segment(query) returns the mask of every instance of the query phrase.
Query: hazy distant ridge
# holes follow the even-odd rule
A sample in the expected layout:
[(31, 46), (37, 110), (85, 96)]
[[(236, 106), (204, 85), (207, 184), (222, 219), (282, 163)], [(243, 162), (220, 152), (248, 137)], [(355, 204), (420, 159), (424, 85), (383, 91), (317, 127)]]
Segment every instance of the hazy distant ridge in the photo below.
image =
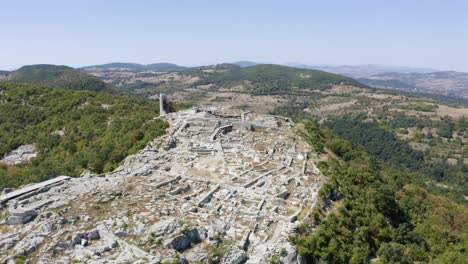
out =
[(182, 66), (176, 64), (168, 63), (156, 63), (144, 65), (144, 64), (131, 63), (127, 63), (115, 62), (116, 63), (111, 63), (99, 65), (97, 65), (87, 66), (80, 68), (84, 70), (97, 69), (126, 69), (134, 71), (143, 71), (147, 70), (158, 71), (178, 71), (188, 69), (188, 67)]

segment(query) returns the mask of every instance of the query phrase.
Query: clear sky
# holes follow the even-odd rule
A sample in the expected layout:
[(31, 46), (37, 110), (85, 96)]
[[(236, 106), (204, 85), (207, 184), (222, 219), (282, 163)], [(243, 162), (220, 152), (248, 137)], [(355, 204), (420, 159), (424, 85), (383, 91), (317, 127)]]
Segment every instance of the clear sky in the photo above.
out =
[(276, 63), (335, 64), (357, 65), (364, 64), (377, 64), (428, 67), (446, 70), (468, 71), (468, 0), (312, 0), (308, 1), (242, 0), (194, 0), (190, 1), (174, 0), (162, 1), (124, 0), (0, 0), (0, 69), (10, 69), (28, 64), (48, 63), (81, 66), (113, 62), (133, 62), (142, 63), (171, 62), (184, 65), (196, 65), (245, 60)]

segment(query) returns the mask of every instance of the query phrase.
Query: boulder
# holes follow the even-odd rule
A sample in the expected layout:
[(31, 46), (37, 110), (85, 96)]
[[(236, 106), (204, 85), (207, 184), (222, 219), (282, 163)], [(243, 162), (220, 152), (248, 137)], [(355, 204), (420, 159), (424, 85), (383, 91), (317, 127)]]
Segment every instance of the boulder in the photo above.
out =
[(118, 241), (115, 240), (111, 242), (110, 246), (111, 248), (115, 248), (119, 246), (119, 245)]
[(25, 224), (33, 220), (37, 215), (36, 211), (31, 209), (19, 208), (15, 209), (10, 209), (10, 217), (7, 219), (6, 224), (8, 225), (12, 225)]
[(120, 230), (116, 232), (115, 235), (119, 237), (127, 237), (128, 235), (128, 233), (124, 230)]
[(221, 259), (220, 263), (223, 264), (243, 264), (247, 262), (248, 258), (245, 252), (234, 246), (230, 246), (229, 250)]
[(199, 243), (204, 239), (207, 237), (207, 232), (205, 228), (201, 227), (202, 228), (194, 228), (189, 231), (185, 234), (180, 235), (175, 237), (169, 241), (166, 245), (167, 247), (172, 248), (180, 252), (190, 247), (192, 243)]
[(162, 234), (167, 235), (172, 233), (176, 230), (179, 225), (177, 219), (173, 217), (171, 217), (164, 220), (158, 222), (149, 228), (150, 233), (155, 233), (156, 235), (160, 235)]
[(279, 193), (277, 195), (278, 198), (282, 198), (284, 199), (288, 198), (290, 193), (289, 192), (288, 190), (284, 190)]
[(87, 239), (87, 233), (83, 232), (79, 232), (81, 233), (75, 233), (72, 237), (72, 241), (70, 242), (74, 245), (78, 245), (81, 244), (83, 239)]
[(96, 240), (101, 238), (100, 235), (99, 231), (98, 230), (94, 230), (88, 233), (88, 239), (91, 240)]

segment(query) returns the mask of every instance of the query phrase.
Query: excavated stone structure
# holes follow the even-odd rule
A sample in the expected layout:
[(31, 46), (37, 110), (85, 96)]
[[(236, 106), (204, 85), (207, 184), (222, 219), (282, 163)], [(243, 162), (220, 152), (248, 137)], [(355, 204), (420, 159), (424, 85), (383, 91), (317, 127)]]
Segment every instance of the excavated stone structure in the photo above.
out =
[(281, 258), (284, 263), (300, 263), (301, 259), (288, 240), (289, 235), (297, 232), (297, 226), (315, 206), (319, 187), (319, 172), (312, 159), (307, 159), (308, 145), (296, 132), (295, 124), (287, 119), (253, 113), (238, 115), (225, 115), (216, 109), (210, 111), (191, 109), (175, 113), (166, 114), (164, 118), (171, 124), (167, 135), (148, 144), (143, 150), (125, 159), (119, 168), (110, 173), (96, 175), (88, 172), (79, 178), (67, 178), (55, 185), (36, 191), (13, 197), (6, 201), (0, 215), (0, 263), (8, 260), (19, 254), (23, 254), (34, 263), (160, 263), (177, 260), (177, 263), (208, 263), (209, 259), (222, 263), (265, 263), (273, 256), (282, 253)]

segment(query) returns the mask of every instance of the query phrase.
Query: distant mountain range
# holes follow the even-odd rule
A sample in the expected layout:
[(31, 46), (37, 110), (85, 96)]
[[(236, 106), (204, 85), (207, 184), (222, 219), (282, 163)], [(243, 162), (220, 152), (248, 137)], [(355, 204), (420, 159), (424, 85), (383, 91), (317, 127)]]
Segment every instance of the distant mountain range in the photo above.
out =
[(460, 97), (468, 99), (468, 73), (449, 71), (438, 71), (440, 72), (422, 73), (397, 73), (393, 72), (387, 73), (382, 73), (369, 76), (365, 78), (357, 78), (357, 80), (367, 85), (379, 88), (386, 88), (403, 90), (427, 93), (438, 94), (455, 97)]
[(234, 62), (231, 64), (235, 64), (241, 67), (249, 67), (257, 65), (258, 63), (251, 61), (236, 61), (238, 62)]
[(133, 71), (147, 71), (145, 70), (166, 72), (171, 71), (178, 71), (188, 69), (188, 67), (178, 65), (170, 63), (158, 63), (143, 65), (145, 64), (127, 63), (121, 63), (117, 62), (115, 63), (111, 63), (99, 65), (95, 65), (83, 67), (81, 69), (86, 71), (94, 69), (101, 69), (110, 70), (115, 69), (124, 70), (122, 69)]
[[(344, 65), (338, 66), (289, 63), (287, 66), (297, 68), (318, 70), (337, 74), (353, 78), (361, 83), (372, 87), (426, 93), (446, 95), (446, 96), (468, 98), (468, 73), (449, 71), (439, 71), (428, 68), (417, 68), (398, 66), (374, 65), (376, 64), (354, 66)], [(184, 71), (194, 69), (201, 69), (212, 67), (229, 69), (234, 66), (242, 68), (249, 68), (262, 64), (252, 61), (236, 61), (236, 62), (207, 66), (202, 66), (193, 68), (170, 63), (155, 63), (146, 65), (134, 63), (122, 63), (118, 62), (99, 65), (95, 65), (83, 67), (78, 70), (65, 66), (43, 65), (26, 66), (12, 72), (0, 71), (0, 80), (7, 80), (19, 82), (33, 82), (55, 86), (67, 87), (73, 89), (81, 89), (85, 86), (82, 81), (78, 82), (76, 77), (81, 74), (85, 75), (89, 73), (109, 82), (113, 80), (112, 74), (119, 72), (132, 72), (136, 73), (150, 71), (154, 73), (163, 72)], [(85, 82), (91, 82), (91, 90), (111, 89), (109, 84), (105, 84), (89, 74)], [(52, 77), (59, 76), (64, 73), (65, 78), (57, 78), (52, 81)], [(280, 69), (289, 69), (285, 67)]]
[(366, 65), (340, 65), (336, 66), (328, 65), (315, 65), (299, 64), (291, 63), (286, 65), (288, 66), (301, 68), (314, 69), (340, 74), (351, 77), (356, 78), (360, 78), (382, 73), (394, 72), (395, 73), (425, 73), (436, 72), (437, 70), (429, 68), (417, 68), (401, 66), (393, 66), (372, 64)]

